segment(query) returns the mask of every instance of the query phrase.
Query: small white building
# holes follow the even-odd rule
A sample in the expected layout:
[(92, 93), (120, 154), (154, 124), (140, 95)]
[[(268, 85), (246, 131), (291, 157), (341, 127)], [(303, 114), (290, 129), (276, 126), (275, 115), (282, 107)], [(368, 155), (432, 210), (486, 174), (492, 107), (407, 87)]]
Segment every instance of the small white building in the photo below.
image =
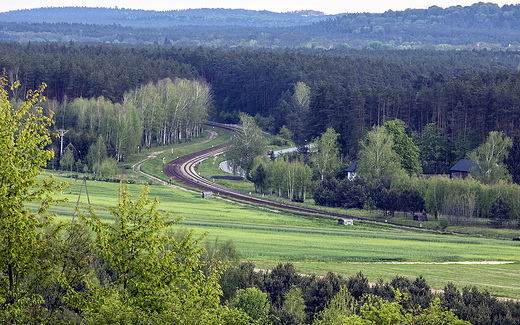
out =
[(353, 219), (338, 219), (338, 225), (353, 225)]

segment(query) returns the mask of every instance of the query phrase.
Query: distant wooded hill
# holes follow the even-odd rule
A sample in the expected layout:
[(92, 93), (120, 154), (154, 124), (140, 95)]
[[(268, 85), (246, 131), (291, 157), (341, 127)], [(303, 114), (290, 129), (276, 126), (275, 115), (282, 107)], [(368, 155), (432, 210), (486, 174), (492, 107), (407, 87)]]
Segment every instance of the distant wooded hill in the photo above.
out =
[(401, 49), (431, 48), (438, 49), (520, 49), (520, 4), (499, 6), (495, 4), (479, 2), (470, 6), (453, 6), (445, 9), (435, 6), (425, 9), (409, 9), (402, 11), (388, 11), (381, 14), (359, 13), (328, 16), (316, 11), (303, 11), (284, 13), (261, 11), (222, 9), (196, 9), (160, 12), (140, 10), (72, 7), (23, 10), (0, 13), (0, 40), (17, 42), (44, 41), (67, 42), (71, 41), (86, 42), (195, 46), (258, 48), (300, 47), (325, 49), (338, 48)]
[(162, 28), (174, 26), (243, 26), (266, 27), (285, 27), (309, 24), (333, 17), (336, 15), (326, 15), (322, 12), (309, 10), (280, 13), (265, 11), (258, 11), (239, 9), (197, 9), (162, 11), (156, 11), (125, 9), (74, 7), (63, 7), (59, 8), (44, 8), (25, 10), (20, 10), (0, 13), (0, 21), (11, 22), (44, 23), (75, 23), (105, 25), (110, 25), (114, 24), (124, 26), (138, 28)]

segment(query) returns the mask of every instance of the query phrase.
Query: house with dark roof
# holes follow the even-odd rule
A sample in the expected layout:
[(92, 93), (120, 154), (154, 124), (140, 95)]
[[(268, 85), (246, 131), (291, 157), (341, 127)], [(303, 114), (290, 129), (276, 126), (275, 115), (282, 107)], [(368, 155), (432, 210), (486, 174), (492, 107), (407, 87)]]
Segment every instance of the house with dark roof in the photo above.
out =
[(359, 160), (357, 160), (353, 162), (345, 171), (349, 180), (352, 181), (355, 179), (356, 175), (356, 169), (358, 161)]
[(450, 170), (450, 177), (453, 179), (464, 179), (470, 174), (471, 174), (472, 170), (475, 166), (475, 164), (472, 160), (466, 159), (460, 159)]

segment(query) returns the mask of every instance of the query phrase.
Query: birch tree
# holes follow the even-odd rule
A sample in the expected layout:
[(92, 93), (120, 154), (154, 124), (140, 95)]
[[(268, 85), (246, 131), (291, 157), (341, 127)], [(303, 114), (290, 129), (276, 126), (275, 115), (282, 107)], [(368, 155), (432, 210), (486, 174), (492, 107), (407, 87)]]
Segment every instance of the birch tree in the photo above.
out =
[(237, 131), (232, 140), (232, 144), (227, 151), (227, 155), (230, 165), (230, 166), (235, 173), (241, 169), (246, 173), (246, 177), (251, 178), (251, 171), (254, 165), (254, 158), (264, 154), (266, 154), (267, 146), (267, 140), (262, 136), (260, 128), (256, 124), (253, 118), (245, 113), (240, 113), (240, 123), (239, 131)]
[(502, 132), (491, 131), (486, 141), (486, 142), (470, 153), (468, 154), (468, 158), (472, 160), (475, 164), (474, 173), (477, 179), (486, 184), (494, 183), (500, 179), (507, 179), (509, 175), (506, 165), (504, 163), (504, 159), (508, 157), (509, 150), (512, 146), (512, 139), (508, 137)]
[(359, 162), (357, 166), (358, 173), (370, 181), (377, 182), (385, 178), (388, 178), (400, 170), (400, 159), (393, 149), (394, 143), (391, 135), (382, 127), (375, 126), (371, 131), (367, 133), (365, 139), (361, 144), (361, 150), (358, 156), (359, 158)]
[(302, 82), (298, 82), (294, 87), (294, 93), (291, 98), (290, 112), (287, 114), (288, 127), (293, 134), (294, 140), (299, 144), (304, 142), (304, 138), (305, 118), (307, 115), (309, 110), (310, 96), (310, 88), (306, 84)]
[(314, 139), (315, 149), (316, 149), (315, 158), (315, 163), (319, 173), (322, 180), (327, 176), (335, 172), (336, 169), (339, 165), (339, 155), (338, 140), (339, 134), (335, 132), (333, 128), (328, 128), (326, 132), (321, 135), (321, 137)]
[(268, 180), (270, 187), (271, 195), (275, 190), (278, 196), (283, 197), (285, 185), (284, 181), (285, 171), (286, 162), (282, 159), (278, 159), (273, 162), (267, 164), (266, 171)]

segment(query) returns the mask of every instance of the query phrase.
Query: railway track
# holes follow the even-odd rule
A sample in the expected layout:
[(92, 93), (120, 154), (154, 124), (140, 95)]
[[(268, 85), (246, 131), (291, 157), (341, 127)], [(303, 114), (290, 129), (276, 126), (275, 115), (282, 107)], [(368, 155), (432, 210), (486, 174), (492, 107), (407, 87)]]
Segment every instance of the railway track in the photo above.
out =
[[(345, 218), (359, 220), (377, 222), (375, 220), (336, 213), (305, 207), (278, 202), (238, 192), (211, 182), (198, 175), (195, 169), (195, 166), (206, 159), (224, 153), (229, 143), (210, 148), (181, 157), (166, 164), (162, 171), (168, 176), (183, 184), (200, 190), (204, 192), (212, 192), (217, 195), (227, 197), (236, 200), (248, 202), (254, 204), (287, 211), (298, 214), (299, 213), (314, 214), (312, 215), (345, 219)], [(235, 125), (229, 125), (209, 122), (205, 125), (231, 132), (235, 132), (237, 128)], [(423, 227), (384, 222), (388, 224), (403, 227), (422, 229), (428, 229)]]

